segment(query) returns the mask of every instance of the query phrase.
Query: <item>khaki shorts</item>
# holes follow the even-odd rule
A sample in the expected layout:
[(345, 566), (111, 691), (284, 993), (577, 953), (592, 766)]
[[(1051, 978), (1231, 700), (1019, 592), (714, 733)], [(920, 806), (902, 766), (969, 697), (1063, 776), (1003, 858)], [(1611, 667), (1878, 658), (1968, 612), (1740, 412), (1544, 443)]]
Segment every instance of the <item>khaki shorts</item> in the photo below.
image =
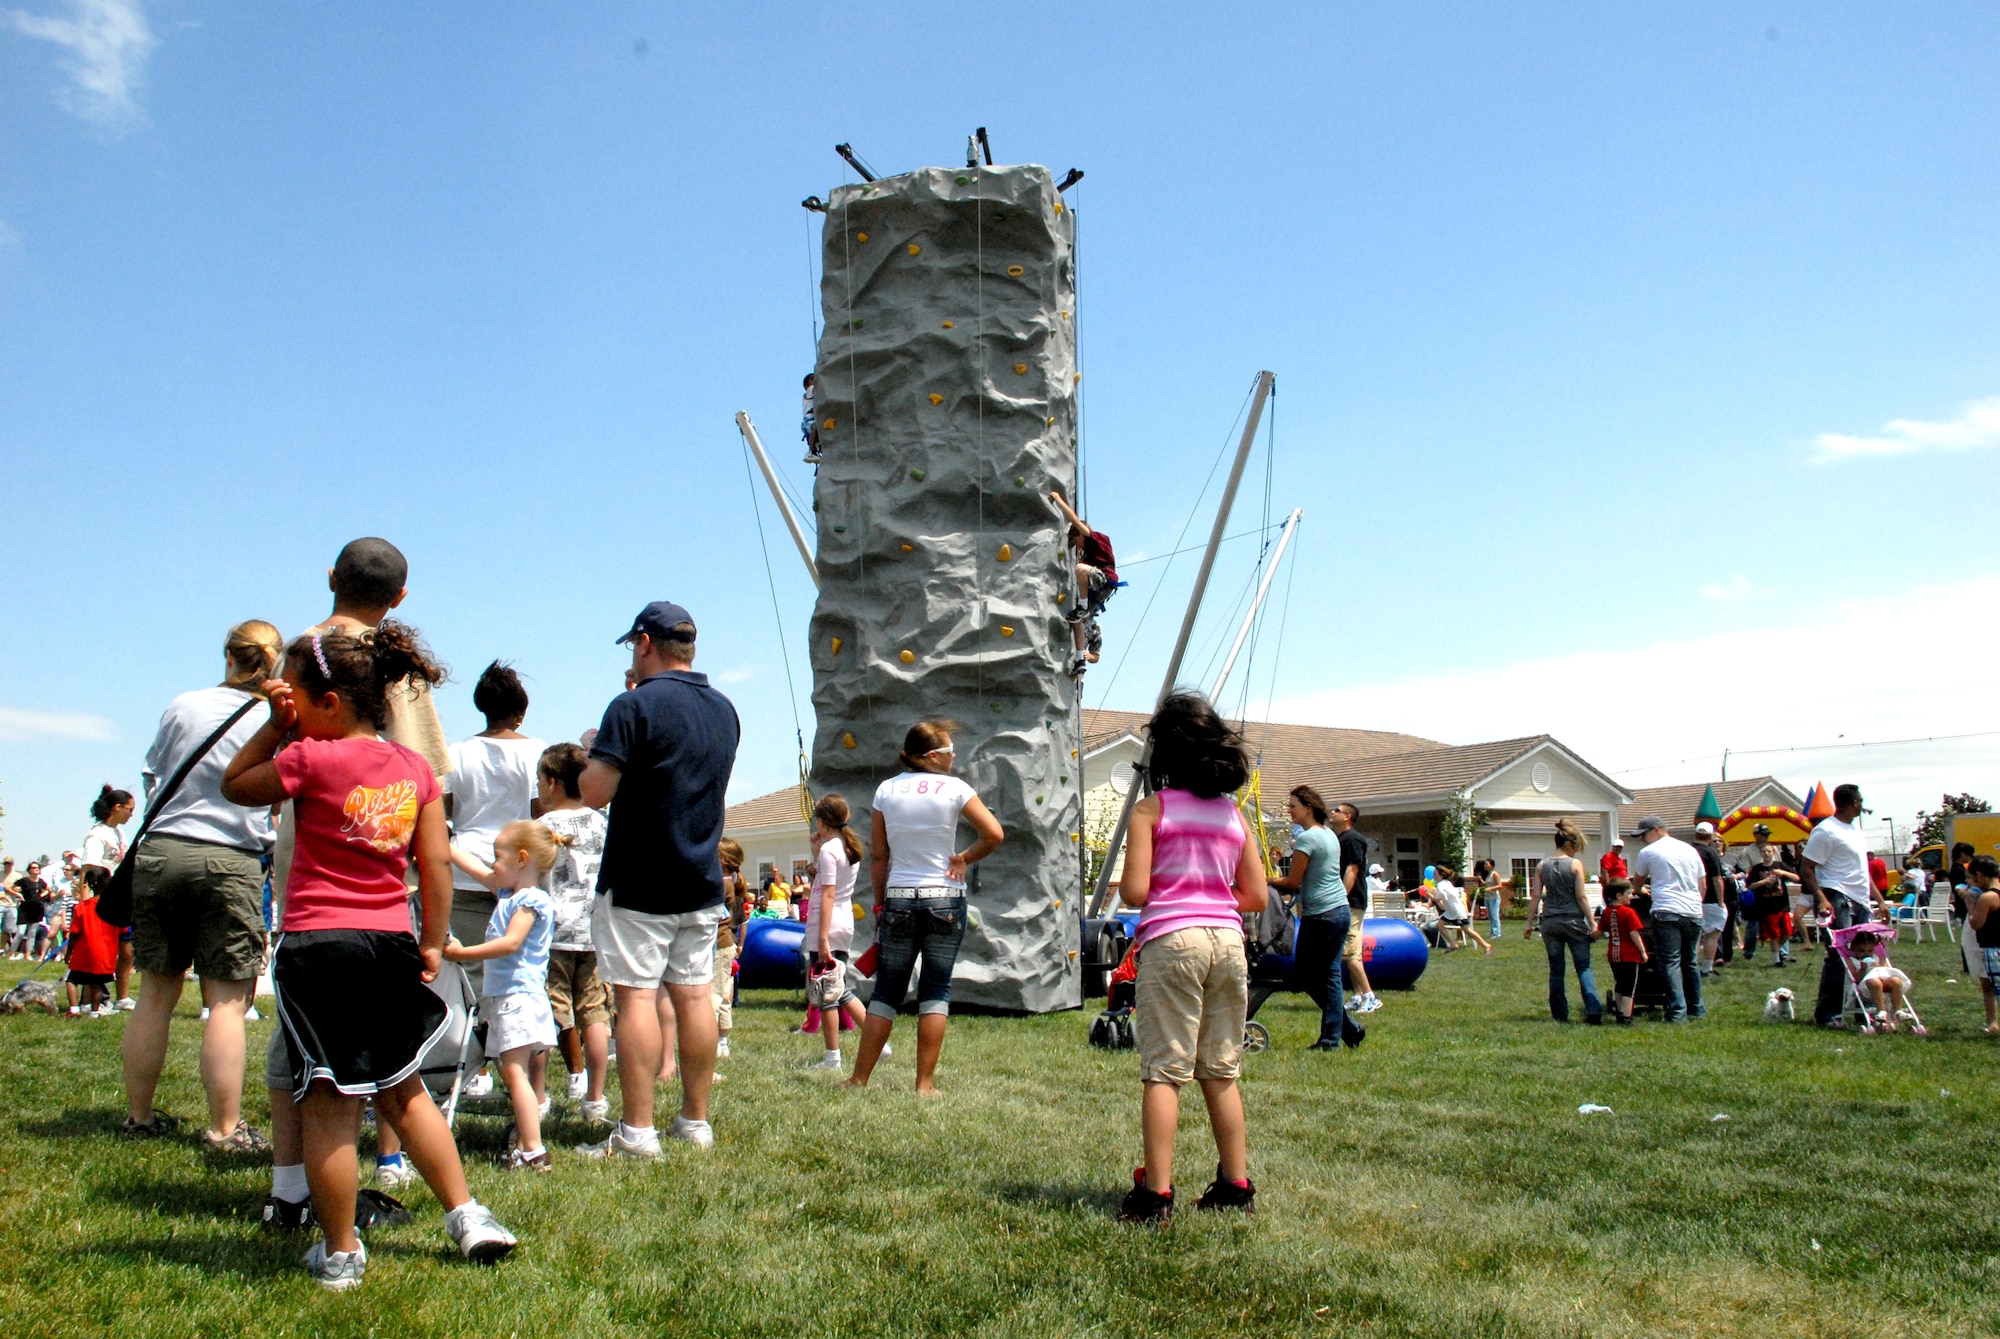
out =
[(689, 987), (712, 985), (718, 926), (727, 913), (723, 904), (693, 912), (654, 915), (630, 911), (613, 905), (610, 893), (601, 893), (594, 899), (590, 934), (597, 953), (599, 977), (608, 985), (650, 989), (663, 985)]
[(1183, 1085), (1193, 1080), (1233, 1080), (1239, 1075), (1247, 1011), (1247, 963), (1241, 930), (1196, 927), (1176, 931), (1148, 942), (1138, 954), (1134, 1019), (1142, 1082)]
[(256, 978), (261, 968), (267, 942), (262, 906), (263, 873), (257, 854), (215, 844), (166, 835), (148, 836), (135, 852), (132, 900), (134, 963), (143, 974), (178, 978), (192, 965), (202, 979), (231, 982)]
[(739, 949), (733, 944), (726, 947), (717, 947), (711, 984), (719, 1031), (725, 1033), (731, 1030), (733, 1022), (733, 998), (735, 981), (732, 969)]
[(1364, 963), (1364, 940), (1363, 915), (1352, 913), (1349, 931), (1343, 945), (1342, 957), (1344, 962)]
[(597, 975), (595, 951), (559, 950), (551, 951), (547, 974), (547, 993), (557, 1026), (562, 1029), (608, 1023), (611, 1017), (609, 992)]

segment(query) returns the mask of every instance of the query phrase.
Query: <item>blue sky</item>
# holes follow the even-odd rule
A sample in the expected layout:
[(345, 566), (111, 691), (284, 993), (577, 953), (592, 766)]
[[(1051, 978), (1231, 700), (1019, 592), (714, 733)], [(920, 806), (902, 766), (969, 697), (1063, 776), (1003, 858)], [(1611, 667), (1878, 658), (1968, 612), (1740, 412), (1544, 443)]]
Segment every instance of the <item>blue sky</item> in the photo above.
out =
[[(1077, 166), (1090, 513), (1130, 560), (1170, 549), (1257, 368), (1278, 372), (1273, 508), (1307, 511), (1281, 664), (1261, 653), (1251, 683), (1279, 718), (1400, 729), (1457, 742), (1548, 730), (1636, 785), (1697, 778), (1734, 750), (1969, 734), (1947, 744), (1741, 758), (1797, 785), (1856, 776), (1899, 823), (1943, 789), (2000, 792), (2000, 710), (1985, 692), (2000, 571), (1981, 535), (2000, 437), (1999, 10), (1981, 5), (1433, 6), (588, 7), (217, 6), (125, 0), (23, 0), (0, 11), (0, 506), (0, 800), (13, 853), (78, 845), (98, 783), (130, 785), (165, 700), (216, 678), (224, 628), (254, 615), (293, 631), (325, 612), (324, 568), (352, 535), (389, 535), (413, 560), (409, 615), (458, 673), (441, 702), (454, 736), (477, 729), (469, 682), (496, 655), (528, 674), (537, 734), (574, 737), (619, 686), (615, 637), (647, 598), (682, 599), (702, 624), (702, 661), (744, 708), (738, 798), (783, 784), (793, 771), (791, 712), (732, 412), (750, 410), (799, 489), (794, 398), (812, 349), (814, 221), (796, 203), (844, 178), (830, 145), (848, 139), (881, 171), (958, 161), (970, 129), (988, 125), (1000, 160)], [(1193, 562), (1136, 565), (1107, 626), (1123, 672), (1094, 671), (1086, 700), (1138, 710), (1156, 685)], [(773, 530), (782, 627), (798, 646), (812, 593)], [(1197, 649), (1220, 635), (1255, 552), (1233, 544)], [(1252, 478), (1234, 528), (1258, 524), (1264, 481)]]

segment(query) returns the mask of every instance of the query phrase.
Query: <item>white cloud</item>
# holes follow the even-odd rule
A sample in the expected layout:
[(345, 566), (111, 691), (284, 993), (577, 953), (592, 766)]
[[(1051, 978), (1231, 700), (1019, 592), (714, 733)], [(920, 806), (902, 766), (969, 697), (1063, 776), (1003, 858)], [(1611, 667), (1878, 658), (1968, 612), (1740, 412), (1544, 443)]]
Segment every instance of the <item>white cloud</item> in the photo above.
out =
[(42, 712), (0, 707), (0, 742), (14, 743), (65, 742), (115, 742), (117, 735), (113, 723), (105, 718), (78, 712)]
[[(1715, 778), (1724, 749), (1732, 750), (1731, 777), (1771, 773), (1801, 793), (1815, 780), (1859, 782), (1876, 814), (1905, 824), (1919, 806), (1934, 807), (1941, 792), (1967, 790), (2000, 802), (2000, 736), (1946, 743), (1805, 753), (1748, 752), (1848, 741), (1877, 741), (2000, 731), (2000, 701), (1978, 691), (1980, 667), (2000, 659), (2000, 624), (1970, 615), (2000, 603), (2000, 575), (1774, 616), (1754, 634), (1727, 634), (1606, 652), (1588, 651), (1483, 668), (1426, 675), (1281, 699), (1272, 707), (1273, 720), (1391, 730), (1462, 744), (1549, 732), (1629, 788)], [(1911, 629), (1954, 628), (1949, 655), (1934, 653), (1912, 640)]]
[(1820, 434), (1815, 440), (1820, 464), (1866, 456), (1897, 455), (1928, 450), (1960, 450), (2000, 446), (2000, 395), (1967, 403), (1955, 419), (1941, 421), (1893, 420), (1884, 425), (1880, 436), (1855, 436), (1833, 433)]
[(713, 676), (715, 682), (722, 684), (734, 684), (746, 682), (755, 676), (756, 670), (751, 667), (738, 667), (720, 671)]
[(1734, 574), (1723, 583), (1707, 585), (1700, 588), (1701, 595), (1708, 599), (1723, 602), (1739, 602), (1767, 597), (1774, 593), (1772, 588), (1754, 584), (1741, 574)]
[(143, 122), (144, 116), (135, 98), (147, 61), (156, 42), (145, 17), (142, 0), (67, 0), (67, 16), (46, 16), (13, 9), (6, 14), (7, 24), (22, 35), (54, 44), (66, 53), (63, 66), (73, 82), (62, 93), (64, 104), (79, 117), (112, 130), (122, 130)]

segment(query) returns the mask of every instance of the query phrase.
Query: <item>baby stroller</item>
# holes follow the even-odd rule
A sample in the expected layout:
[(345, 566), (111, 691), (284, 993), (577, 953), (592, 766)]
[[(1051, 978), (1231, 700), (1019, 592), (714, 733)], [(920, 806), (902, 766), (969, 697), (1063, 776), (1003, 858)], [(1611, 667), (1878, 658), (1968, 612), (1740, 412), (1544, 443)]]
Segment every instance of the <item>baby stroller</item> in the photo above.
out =
[[(1884, 947), (1895, 940), (1896, 932), (1892, 925), (1876, 922), (1830, 931), (1831, 949), (1842, 965), (1844, 976), (1840, 1023), (1845, 1026), (1851, 1018), (1863, 1035), (1872, 1035), (1879, 1031), (1896, 1032), (1898, 1022), (1907, 1022), (1913, 1034), (1920, 1037), (1928, 1033), (1907, 997), (1908, 978), (1889, 963)], [(1887, 1009), (1871, 1008), (1868, 1001), (1872, 993), (1865, 981), (1872, 970), (1894, 970), (1904, 989), (1903, 1006), (1892, 1015)], [(1862, 935), (1872, 935), (1876, 943), (1875, 949), (1865, 954), (1853, 942)]]
[(438, 977), (428, 986), (446, 1006), (448, 1018), (444, 1032), (422, 1053), (418, 1073), (446, 1120), (448, 1128), (453, 1128), (466, 1072), (481, 1067), (484, 1059), (483, 1030), (479, 1027), (478, 1002), (463, 967), (449, 960), (442, 964)]

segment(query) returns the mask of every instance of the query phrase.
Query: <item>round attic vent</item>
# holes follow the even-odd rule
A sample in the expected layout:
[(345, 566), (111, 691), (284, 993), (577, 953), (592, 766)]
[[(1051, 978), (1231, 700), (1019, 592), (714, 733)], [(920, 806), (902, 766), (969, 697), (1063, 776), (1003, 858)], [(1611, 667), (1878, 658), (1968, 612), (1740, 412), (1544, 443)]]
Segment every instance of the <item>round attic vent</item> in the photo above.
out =
[(1536, 762), (1531, 771), (1531, 782), (1535, 790), (1539, 793), (1546, 793), (1552, 786), (1552, 772), (1548, 765), (1542, 762)]
[(1135, 774), (1135, 768), (1132, 762), (1122, 761), (1113, 765), (1110, 774), (1110, 780), (1114, 787), (1121, 793), (1128, 789), (1132, 782)]

